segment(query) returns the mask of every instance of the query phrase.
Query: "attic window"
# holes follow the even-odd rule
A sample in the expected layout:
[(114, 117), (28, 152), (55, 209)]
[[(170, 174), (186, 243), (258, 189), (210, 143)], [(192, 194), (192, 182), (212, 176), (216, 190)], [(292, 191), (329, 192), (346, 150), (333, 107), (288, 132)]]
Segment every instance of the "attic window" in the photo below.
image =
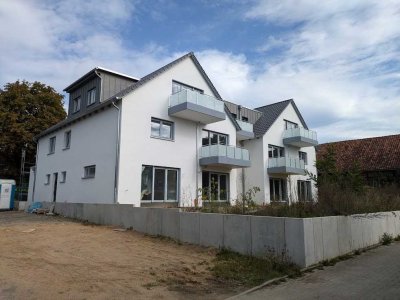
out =
[(96, 99), (95, 100), (96, 94), (96, 88), (94, 88), (90, 90), (87, 93), (87, 106), (88, 106), (95, 103)]
[(287, 120), (285, 120), (285, 129), (289, 129), (298, 128), (298, 124)]
[(79, 96), (77, 97), (73, 100), (73, 113), (78, 112), (80, 110), (81, 106), (81, 97)]

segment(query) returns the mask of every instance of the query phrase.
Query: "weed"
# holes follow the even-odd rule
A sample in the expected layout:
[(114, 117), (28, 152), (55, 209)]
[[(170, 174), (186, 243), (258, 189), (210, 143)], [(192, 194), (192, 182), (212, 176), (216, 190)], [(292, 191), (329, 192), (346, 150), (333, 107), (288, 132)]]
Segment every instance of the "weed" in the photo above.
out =
[(212, 273), (216, 278), (237, 283), (241, 285), (250, 286), (254, 286), (276, 277), (280, 277), (285, 275), (289, 275), (293, 277), (297, 276), (301, 272), (297, 266), (283, 258), (278, 258), (269, 254), (266, 258), (258, 258), (239, 254), (222, 248), (214, 260), (214, 264), (211, 268)]
[(387, 233), (384, 233), (380, 240), (381, 244), (384, 245), (388, 245), (392, 243), (393, 241), (393, 236)]
[(355, 250), (354, 253), (354, 255), (361, 255), (361, 251), (359, 250)]
[(400, 241), (400, 235), (397, 235), (394, 239), (394, 241)]

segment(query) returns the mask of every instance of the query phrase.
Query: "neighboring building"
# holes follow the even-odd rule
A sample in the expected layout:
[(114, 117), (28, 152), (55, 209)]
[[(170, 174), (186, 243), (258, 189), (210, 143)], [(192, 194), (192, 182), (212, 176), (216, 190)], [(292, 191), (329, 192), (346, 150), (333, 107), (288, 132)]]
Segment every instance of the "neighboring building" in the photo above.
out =
[(339, 170), (344, 172), (349, 171), (352, 167), (357, 166), (360, 170), (368, 185), (377, 187), (394, 183), (400, 186), (400, 134), (386, 136), (343, 141), (322, 144), (317, 147), (317, 158), (321, 159), (325, 154), (330, 146), (333, 149), (336, 157), (336, 163)]
[(256, 200), (260, 203), (304, 199), (310, 199), (315, 192), (304, 174), (307, 168), (314, 173), (316, 134), (308, 129), (293, 100), (288, 100), (252, 110), (223, 100), (192, 52), (147, 75), (138, 79), (101, 68), (95, 68), (65, 89), (70, 95), (70, 101), (68, 118), (43, 132), (37, 136), (37, 158), (35, 172), (30, 185), (30, 201), (47, 201), (94, 203), (122, 203), (136, 206), (153, 205), (165, 205), (192, 206), (198, 198), (233, 203), (243, 191), (257, 185), (262, 189)]

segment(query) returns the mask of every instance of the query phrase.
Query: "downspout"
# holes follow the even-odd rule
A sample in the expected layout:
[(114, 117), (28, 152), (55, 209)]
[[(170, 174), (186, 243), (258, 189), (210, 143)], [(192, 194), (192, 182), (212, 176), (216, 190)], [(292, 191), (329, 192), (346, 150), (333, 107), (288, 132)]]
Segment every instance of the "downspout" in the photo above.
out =
[(118, 113), (117, 124), (117, 131), (116, 148), (115, 163), (114, 184), (114, 198), (113, 200), (114, 204), (117, 203), (118, 195), (118, 183), (119, 163), (119, 159), (120, 139), (120, 135), (121, 115), (121, 111), (119, 107), (114, 102), (118, 101), (123, 99), (119, 97), (116, 97), (112, 102), (113, 107), (117, 109)]
[(35, 195), (36, 178), (38, 162), (39, 143), (38, 142), (34, 137), (33, 140), (36, 143), (37, 147), (35, 158), (35, 164), (34, 179), (32, 193), (32, 203), (34, 203)]
[(199, 186), (198, 182), (199, 170), (199, 156), (198, 139), (198, 135), (199, 123), (196, 123), (196, 192), (195, 192), (197, 204), (198, 206), (198, 196)]
[[(242, 201), (243, 201), (245, 194), (245, 168), (242, 168), (242, 177), (241, 175), (242, 179)], [(244, 141), (241, 141), (239, 142), (242, 148), (244, 148)]]

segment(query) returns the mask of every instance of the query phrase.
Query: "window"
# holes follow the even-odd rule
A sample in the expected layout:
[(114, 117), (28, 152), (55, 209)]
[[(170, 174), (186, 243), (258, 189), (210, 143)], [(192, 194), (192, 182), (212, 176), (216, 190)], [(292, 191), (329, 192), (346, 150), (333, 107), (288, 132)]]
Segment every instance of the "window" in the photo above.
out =
[(282, 147), (271, 145), (269, 145), (269, 158), (277, 158), (284, 157), (284, 148)]
[(95, 165), (90, 165), (92, 166), (88, 166), (84, 167), (84, 174), (83, 178), (93, 178), (95, 177), (96, 167)]
[(282, 202), (286, 201), (287, 197), (286, 196), (286, 180), (284, 179), (270, 178), (269, 182), (270, 186), (270, 200), (273, 201), (277, 201)]
[(179, 92), (183, 90), (189, 90), (198, 92), (202, 94), (204, 93), (203, 90), (187, 85), (176, 81), (172, 81), (172, 94), (178, 93)]
[(308, 164), (307, 157), (307, 153), (305, 152), (299, 151), (299, 159), (304, 161), (305, 166), (306, 165)]
[(174, 202), (178, 201), (178, 181), (179, 183), (178, 169), (150, 166), (142, 165), (141, 196), (141, 200), (144, 202)]
[(248, 122), (248, 117), (246, 117), (242, 116), (242, 121), (247, 122)]
[(94, 88), (90, 90), (87, 93), (87, 106), (94, 104), (96, 100), (96, 88)]
[(64, 134), (64, 149), (68, 149), (70, 148), (71, 138), (71, 131), (66, 131)]
[(210, 131), (206, 130), (203, 130), (202, 133), (202, 146), (217, 145), (217, 144), (222, 145), (228, 145), (229, 142), (228, 135)]
[(310, 181), (306, 181), (298, 180), (297, 182), (297, 186), (298, 200), (301, 201), (312, 201), (311, 183)]
[(285, 129), (289, 129), (298, 128), (298, 124), (290, 121), (285, 120)]
[(78, 112), (80, 110), (81, 106), (81, 98), (79, 95), (77, 98), (73, 99), (73, 113)]
[(51, 154), (55, 153), (56, 139), (56, 137), (51, 137), (49, 140), (49, 153), (47, 154)]
[(173, 140), (173, 133), (174, 135), (173, 128), (173, 122), (163, 120), (154, 118), (151, 118), (151, 137), (161, 138), (166, 139)]
[(221, 201), (227, 201), (229, 193), (229, 174), (211, 172), (203, 171), (202, 174), (202, 200)]
[(60, 184), (61, 183), (65, 183), (66, 181), (66, 171), (65, 171), (61, 172)]
[(235, 119), (237, 119), (237, 114), (233, 113), (231, 113), (232, 117)]
[(50, 174), (47, 174), (45, 178), (45, 185), (49, 185), (50, 183)]

